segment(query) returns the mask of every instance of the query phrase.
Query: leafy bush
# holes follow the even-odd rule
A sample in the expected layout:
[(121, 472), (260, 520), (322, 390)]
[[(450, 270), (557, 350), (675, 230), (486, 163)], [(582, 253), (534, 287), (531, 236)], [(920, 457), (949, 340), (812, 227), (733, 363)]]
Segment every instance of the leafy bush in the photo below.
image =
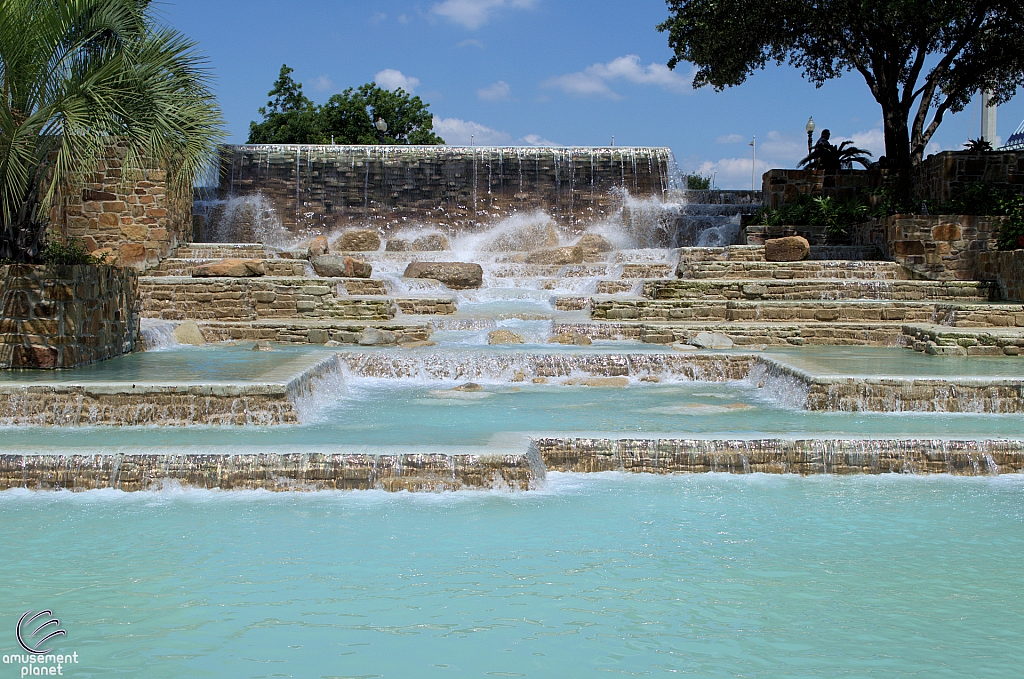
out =
[(803, 194), (796, 202), (783, 205), (777, 209), (763, 208), (757, 213), (751, 223), (773, 226), (783, 225), (804, 226), (825, 226), (829, 235), (845, 235), (851, 225), (863, 222), (868, 219), (868, 210), (866, 206), (855, 200), (840, 202), (830, 197), (816, 198)]
[(1001, 230), (999, 236), (999, 248), (1006, 250), (1024, 248), (1024, 197), (1006, 188), (1000, 188), (989, 182), (973, 182), (958, 190), (947, 203), (937, 205), (930, 211), (936, 214), (953, 214), (999, 216), (1008, 216), (1007, 224)]
[(49, 241), (43, 250), (42, 259), (45, 263), (55, 265), (97, 265), (106, 263), (106, 257), (96, 257), (90, 254), (81, 240), (72, 238), (66, 244), (59, 241)]
[(711, 186), (712, 175), (703, 175), (699, 173), (689, 173), (684, 176), (686, 177), (688, 190), (709, 190)]

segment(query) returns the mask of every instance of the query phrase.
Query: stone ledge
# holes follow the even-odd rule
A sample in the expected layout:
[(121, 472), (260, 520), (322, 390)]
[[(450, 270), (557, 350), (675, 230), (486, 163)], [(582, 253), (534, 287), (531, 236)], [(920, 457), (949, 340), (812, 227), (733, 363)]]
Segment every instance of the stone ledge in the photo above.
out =
[(614, 471), (661, 474), (722, 472), (738, 474), (757, 473), (780, 474), (944, 474), (974, 476), (1024, 472), (1024, 440), (872, 439), (617, 439), (579, 438), (538, 438), (533, 441), (549, 471), (595, 472)]

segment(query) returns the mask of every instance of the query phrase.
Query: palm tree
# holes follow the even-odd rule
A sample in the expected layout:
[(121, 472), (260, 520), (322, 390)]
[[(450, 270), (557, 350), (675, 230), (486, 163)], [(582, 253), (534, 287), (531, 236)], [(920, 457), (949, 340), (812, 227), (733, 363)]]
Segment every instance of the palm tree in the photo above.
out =
[(871, 163), (870, 156), (872, 155), (870, 151), (852, 146), (853, 141), (844, 141), (837, 147), (827, 142), (816, 144), (810, 154), (798, 163), (798, 167), (805, 167), (811, 170), (823, 170), (827, 172), (834, 172), (840, 169), (849, 169), (855, 161), (867, 169)]
[(210, 91), (208, 71), (192, 40), (154, 21), (148, 0), (0, 0), (0, 258), (18, 262), (38, 262), (45, 237), (49, 212), (66, 188), (80, 185), (114, 144), (124, 147), (123, 176), (125, 181), (147, 167), (157, 166), (168, 170), (168, 191), (190, 191), (194, 179), (209, 166), (224, 131), (221, 114)]

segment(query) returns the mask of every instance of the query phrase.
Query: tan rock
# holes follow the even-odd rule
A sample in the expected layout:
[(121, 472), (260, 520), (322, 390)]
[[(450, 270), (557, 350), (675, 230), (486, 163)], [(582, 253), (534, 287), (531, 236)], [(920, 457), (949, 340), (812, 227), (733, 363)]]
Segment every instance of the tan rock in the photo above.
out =
[(507, 329), (498, 329), (488, 333), (488, 345), (524, 344), (524, 338), (520, 335)]
[(187, 345), (200, 346), (205, 345), (206, 341), (201, 331), (196, 322), (192, 321), (186, 321), (176, 327), (172, 333), (174, 337), (179, 343)]
[(577, 263), (596, 261), (602, 261), (605, 253), (612, 251), (614, 248), (609, 240), (603, 236), (593, 233), (585, 233), (573, 247), (573, 259)]
[(583, 254), (582, 250), (577, 251), (574, 247), (561, 247), (533, 251), (527, 255), (525, 261), (530, 264), (540, 264), (561, 265), (581, 263)]
[(409, 278), (427, 278), (437, 280), (452, 289), (460, 289), (479, 288), (482, 284), (483, 269), (479, 264), (459, 262), (412, 262), (407, 267), (403, 276)]
[(548, 379), (544, 377), (534, 377), (531, 381), (535, 384), (546, 384), (548, 383)]
[(401, 238), (389, 238), (385, 247), (385, 251), (394, 252), (400, 252), (409, 251), (411, 248), (409, 241)]
[(410, 248), (414, 251), (445, 251), (450, 249), (449, 240), (444, 234), (430, 234), (417, 238), (412, 243)]
[(310, 260), (314, 269), (319, 276), (330, 277), (369, 278), (372, 273), (372, 265), (349, 256), (335, 255), (321, 255)]
[(254, 345), (252, 349), (254, 351), (273, 351), (274, 349), (270, 342), (266, 340), (258, 340)]
[(781, 238), (765, 240), (765, 257), (767, 261), (774, 262), (801, 261), (808, 258), (810, 251), (810, 247), (808, 241), (804, 238), (800, 236), (789, 236)]
[(368, 229), (355, 229), (344, 232), (335, 244), (336, 249), (342, 251), (375, 251), (379, 250), (381, 243), (381, 238), (375, 231)]
[(146, 260), (146, 253), (145, 246), (141, 243), (125, 243), (119, 246), (118, 259), (120, 266), (125, 267), (139, 267), (145, 264)]
[(397, 337), (394, 332), (372, 327), (367, 327), (360, 334), (358, 340), (358, 344), (362, 346), (373, 346), (392, 345), (397, 343)]
[(548, 339), (548, 343), (556, 343), (564, 345), (574, 345), (585, 346), (593, 344), (588, 336), (582, 333), (576, 332), (565, 332), (554, 335)]
[(435, 342), (428, 340), (416, 340), (412, 341), (408, 341), (402, 342), (399, 345), (401, 348), (412, 349), (435, 346), (436, 344)]
[(328, 254), (329, 250), (329, 245), (326, 237), (322, 235), (316, 237), (310, 245), (308, 251), (309, 258), (317, 257), (323, 255)]
[(222, 260), (199, 266), (193, 269), (192, 277), (255, 277), (265, 275), (265, 266), (263, 260), (222, 259)]
[(479, 384), (471, 382), (467, 382), (452, 389), (452, 391), (469, 392), (478, 392), (483, 391), (483, 387)]

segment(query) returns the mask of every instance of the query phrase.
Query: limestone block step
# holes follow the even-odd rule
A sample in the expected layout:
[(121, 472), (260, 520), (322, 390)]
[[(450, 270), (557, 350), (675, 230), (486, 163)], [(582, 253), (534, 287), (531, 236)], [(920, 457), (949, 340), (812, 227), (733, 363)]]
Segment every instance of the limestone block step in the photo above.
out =
[(194, 243), (178, 247), (173, 254), (174, 258), (191, 259), (217, 259), (230, 258), (253, 259), (265, 259), (274, 257), (273, 251), (262, 244), (256, 243)]
[(593, 340), (628, 340), (659, 344), (688, 343), (700, 332), (720, 333), (729, 337), (740, 349), (759, 346), (848, 345), (853, 346), (893, 346), (899, 341), (903, 326), (898, 322), (856, 323), (833, 323), (809, 322), (787, 323), (724, 323), (710, 322), (706, 323), (599, 321), (584, 322), (563, 322), (554, 324), (552, 333), (580, 332)]
[(247, 321), (277, 318), (333, 318), (357, 320), (386, 320), (394, 317), (397, 307), (390, 298), (378, 296), (370, 297), (337, 295), (339, 286), (345, 286), (349, 279), (272, 277), (234, 278), (149, 277), (140, 277), (139, 285), (143, 316), (173, 320), (238, 320)]
[[(764, 245), (737, 245), (724, 247), (692, 247), (679, 249), (679, 264), (686, 262), (736, 261), (765, 262)], [(877, 248), (872, 246), (811, 246), (809, 260), (879, 260), (883, 259)]]
[(946, 303), (926, 301), (868, 301), (860, 300), (838, 301), (810, 300), (793, 301), (781, 300), (657, 300), (622, 297), (592, 297), (591, 314), (594, 319), (615, 320), (701, 322), (783, 322), (868, 323), (891, 322), (951, 325), (955, 327), (1024, 327), (1024, 304)]
[(204, 338), (209, 342), (228, 341), (253, 341), (262, 340), (292, 344), (326, 344), (329, 340), (348, 345), (357, 344), (360, 335), (366, 327), (372, 327), (396, 333), (398, 343), (420, 342), (428, 340), (432, 331), (429, 324), (388, 321), (361, 322), (338, 320), (281, 319), (277, 320), (241, 321), (197, 321)]
[[(901, 330), (906, 346), (918, 351), (940, 355), (994, 356), (1024, 356), (1024, 328), (987, 329), (960, 328), (941, 325), (925, 325), (904, 325)], [(937, 351), (941, 349), (955, 349), (952, 351)]]
[[(199, 258), (185, 258), (176, 257), (164, 259), (156, 269), (148, 270), (146, 275), (155, 276), (191, 276), (197, 267), (222, 260), (219, 259)], [(307, 269), (307, 264), (304, 260), (273, 259), (262, 259), (258, 257), (242, 257), (246, 259), (257, 259), (263, 262), (266, 274), (270, 276), (303, 277), (313, 274), (311, 268)]]
[(816, 279), (906, 280), (912, 278), (903, 266), (895, 262), (842, 260), (808, 260), (797, 262), (706, 261), (702, 262), (680, 262), (675, 274), (682, 279)]
[(998, 300), (998, 286), (989, 282), (965, 281), (875, 280), (814, 278), (810, 279), (784, 279), (724, 280), (708, 279), (698, 280), (682, 279), (645, 281), (643, 288), (643, 296), (656, 300), (679, 299), (710, 300), (843, 300), (946, 301), (983, 302)]

